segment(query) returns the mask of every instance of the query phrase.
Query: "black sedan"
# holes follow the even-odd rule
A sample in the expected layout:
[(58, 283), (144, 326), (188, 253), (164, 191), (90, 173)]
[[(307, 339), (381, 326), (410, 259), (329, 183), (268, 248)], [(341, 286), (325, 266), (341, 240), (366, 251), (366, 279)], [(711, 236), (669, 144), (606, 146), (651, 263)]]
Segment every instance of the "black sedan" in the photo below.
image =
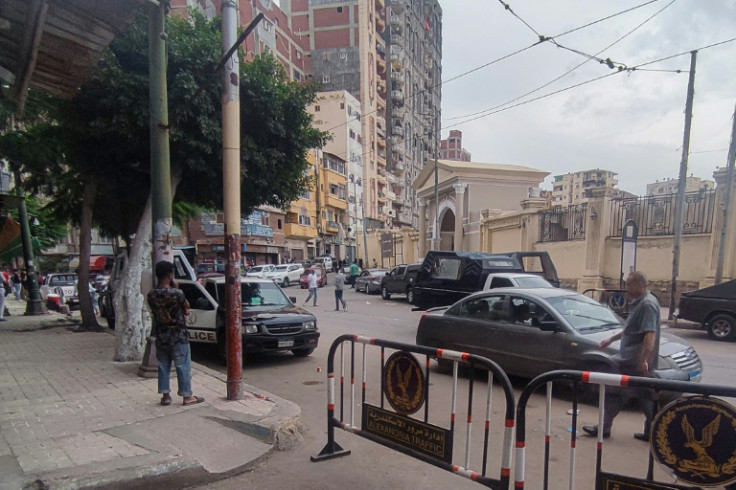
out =
[(356, 291), (362, 291), (368, 294), (375, 294), (381, 291), (381, 279), (390, 271), (387, 269), (364, 269), (356, 280), (355, 285)]
[[(486, 357), (496, 362), (509, 374), (531, 377), (556, 369), (574, 369), (607, 372), (616, 371), (617, 367), (615, 356), (619, 351), (619, 341), (604, 350), (598, 348), (599, 342), (618, 332), (622, 326), (622, 320), (611, 311), (588, 297), (571, 291), (554, 288), (522, 289), (503, 288), (474, 294), (450, 306), (430, 310), (420, 319), (416, 339), (416, 344), (468, 352)], [(657, 368), (659, 378), (701, 381), (702, 365), (696, 352), (687, 342), (675, 336), (662, 333)]]

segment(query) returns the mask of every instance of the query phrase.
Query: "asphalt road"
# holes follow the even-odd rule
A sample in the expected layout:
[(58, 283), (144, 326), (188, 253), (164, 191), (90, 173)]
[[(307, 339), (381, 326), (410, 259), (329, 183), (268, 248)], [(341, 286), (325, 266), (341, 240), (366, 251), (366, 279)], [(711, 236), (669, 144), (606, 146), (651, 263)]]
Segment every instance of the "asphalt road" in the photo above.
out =
[[(290, 354), (263, 356), (249, 360), (244, 369), (245, 382), (297, 403), (302, 409), (304, 440), (297, 448), (284, 452), (274, 452), (247, 473), (200, 488), (221, 489), (250, 488), (256, 489), (289, 488), (309, 489), (348, 488), (352, 490), (382, 488), (478, 488), (477, 484), (354, 435), (338, 430), (335, 438), (351, 455), (314, 464), (309, 458), (319, 453), (326, 443), (326, 365), (329, 346), (340, 334), (362, 334), (377, 338), (413, 343), (421, 312), (414, 312), (400, 295), (386, 302), (379, 297), (347, 290), (348, 312), (334, 311), (334, 292), (329, 286), (319, 290), (319, 307), (307, 307), (316, 314), (321, 335), (319, 347), (309, 358), (298, 358)], [(613, 435), (604, 445), (604, 469), (641, 477), (645, 476), (648, 445), (633, 439), (631, 434), (642, 429), (644, 416), (634, 410), (620, 414), (614, 426)], [(570, 463), (571, 407), (568, 394), (564, 390), (552, 398), (552, 447), (550, 488), (567, 488)], [(704, 363), (704, 383), (732, 384), (736, 374), (731, 355), (736, 345), (712, 341), (702, 331), (669, 329), (694, 345)], [(544, 416), (545, 400), (543, 395), (534, 395), (527, 412), (527, 488), (540, 488), (545, 421)], [(430, 371), (430, 422), (448, 427), (452, 389), (452, 376), (438, 372), (433, 362)], [(471, 469), (480, 470), (487, 384), (483, 374), (474, 376), (473, 422), (469, 459)], [(491, 435), (489, 446), (488, 475), (497, 479), (499, 473), (504, 412), (503, 393), (498, 384), (493, 384), (492, 396)], [(593, 488), (596, 440), (579, 434), (575, 459), (575, 482), (577, 488)], [(466, 425), (468, 373), (464, 371), (459, 378), (456, 437), (453, 462), (464, 467), (466, 450)], [(367, 402), (378, 405), (380, 397), (380, 349), (368, 346), (366, 356)], [(194, 348), (194, 360), (222, 371), (226, 370), (212, 350)], [(356, 346), (355, 414), (360, 414), (360, 395), (362, 347)], [(346, 380), (344, 400), (345, 419), (350, 421), (350, 355), (345, 349)], [(578, 425), (597, 422), (597, 408), (581, 404)], [(308, 293), (293, 286), (285, 291), (301, 303)], [(512, 379), (516, 399), (526, 380)], [(658, 468), (655, 476), (663, 481), (672, 481)]]

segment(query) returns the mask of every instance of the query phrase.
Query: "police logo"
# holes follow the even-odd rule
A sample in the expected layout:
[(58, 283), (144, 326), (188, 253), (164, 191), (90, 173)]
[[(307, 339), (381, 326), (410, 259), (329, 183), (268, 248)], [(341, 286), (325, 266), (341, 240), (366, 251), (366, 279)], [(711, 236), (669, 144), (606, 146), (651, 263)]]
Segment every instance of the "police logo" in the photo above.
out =
[(651, 451), (657, 461), (672, 470), (677, 477), (685, 482), (701, 486), (712, 486), (723, 485), (736, 481), (736, 410), (730, 405), (719, 399), (698, 396), (678, 400), (668, 405), (658, 413), (652, 425)]
[(416, 412), (423, 404), (425, 396), (425, 383), (424, 374), (418, 361), (408, 352), (399, 351), (391, 355), (386, 363), (384, 370), (384, 393), (391, 406), (398, 412), (402, 414), (411, 414)]

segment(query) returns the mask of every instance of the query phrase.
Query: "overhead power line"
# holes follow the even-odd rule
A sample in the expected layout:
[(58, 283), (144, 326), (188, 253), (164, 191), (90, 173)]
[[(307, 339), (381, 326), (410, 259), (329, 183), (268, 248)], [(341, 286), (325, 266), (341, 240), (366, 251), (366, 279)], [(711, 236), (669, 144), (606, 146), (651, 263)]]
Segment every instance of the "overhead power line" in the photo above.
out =
[[(515, 51), (470, 69), (448, 79), (422, 89), (408, 96), (407, 98), (413, 98), (423, 93), (471, 74), (484, 68), (492, 65), (528, 50), (545, 42), (545, 41), (561, 37), (623, 14), (624, 14), (660, 0), (650, 0), (644, 3), (621, 11), (589, 23), (550, 37), (539, 36), (540, 38), (537, 42)], [(355, 118), (326, 129), (328, 132), (346, 125), (354, 120)], [(361, 118), (378, 112), (378, 108), (365, 114), (360, 114)]]
[(651, 15), (628, 32), (597, 52), (581, 63), (572, 68), (561, 75), (540, 86), (513, 99), (493, 107), (462, 116), (458, 116), (446, 119), (447, 121), (463, 119), (497, 109), (506, 105), (511, 104), (543, 89), (567, 76), (593, 59), (600, 60), (597, 56), (619, 43), (639, 29), (678, 0), (673, 0), (656, 12)]

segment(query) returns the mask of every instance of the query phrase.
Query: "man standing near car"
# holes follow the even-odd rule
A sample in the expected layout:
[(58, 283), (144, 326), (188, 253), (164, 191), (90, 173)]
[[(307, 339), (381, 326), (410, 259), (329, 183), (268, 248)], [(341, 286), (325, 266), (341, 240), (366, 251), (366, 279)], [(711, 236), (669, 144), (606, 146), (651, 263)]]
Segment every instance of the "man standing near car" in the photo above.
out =
[(177, 373), (178, 395), (183, 397), (183, 405), (190, 405), (203, 402), (204, 398), (193, 395), (191, 385), (191, 358), (186, 321), (186, 317), (189, 311), (189, 304), (182, 290), (179, 289), (174, 279), (175, 271), (174, 264), (167, 261), (159, 261), (155, 266), (154, 270), (157, 280), (157, 284), (147, 295), (147, 300), (150, 307), (153, 320), (153, 331), (155, 338), (156, 355), (158, 362), (158, 392), (163, 395), (160, 401), (161, 405), (169, 405), (173, 402), (170, 393), (170, 376), (171, 364), (173, 361)]
[(359, 268), (357, 264), (357, 259), (354, 259), (352, 264), (350, 266), (350, 280), (351, 288), (355, 290), (355, 284), (358, 276), (358, 272)]
[[(629, 304), (629, 315), (623, 330), (609, 338), (600, 342), (599, 348), (604, 349), (616, 341), (621, 340), (619, 374), (638, 376), (653, 377), (657, 362), (660, 337), (660, 306), (657, 300), (647, 289), (647, 280), (643, 272), (635, 271), (629, 274), (626, 280), (626, 288)], [(630, 389), (625, 393), (620, 389), (608, 387), (606, 394), (603, 427), (603, 437), (609, 437), (613, 420), (628, 400), (636, 398), (645, 416), (644, 432), (633, 434), (636, 439), (648, 441), (651, 421), (654, 415), (654, 402), (651, 391), (647, 389)], [(595, 426), (582, 426), (587, 435), (597, 436), (599, 428)]]

